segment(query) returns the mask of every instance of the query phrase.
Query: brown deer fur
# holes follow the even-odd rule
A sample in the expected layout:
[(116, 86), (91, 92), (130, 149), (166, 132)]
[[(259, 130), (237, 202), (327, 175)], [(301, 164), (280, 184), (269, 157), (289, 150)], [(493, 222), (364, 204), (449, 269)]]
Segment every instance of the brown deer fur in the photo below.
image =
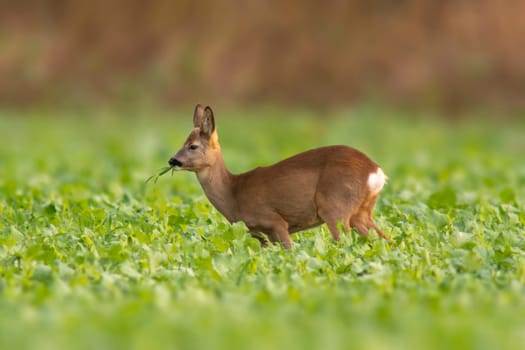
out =
[(352, 226), (362, 235), (367, 236), (371, 227), (384, 239), (389, 239), (377, 226), (372, 219), (372, 210), (386, 179), (381, 169), (362, 152), (346, 146), (331, 146), (314, 149), (296, 155), (269, 166), (256, 168), (248, 172), (237, 175), (230, 173), (226, 167), (219, 142), (213, 113), (210, 107), (203, 108), (197, 104), (194, 114), (194, 127), (183, 146), (168, 162), (173, 168), (195, 172), (202, 187), (209, 200), (226, 218), (230, 223), (243, 221), (253, 235), (265, 244), (264, 232), (271, 242), (281, 242), (285, 248), (292, 248), (290, 234), (326, 223), (334, 239), (338, 241), (340, 233), (337, 225), (341, 221), (345, 231), (350, 231)]

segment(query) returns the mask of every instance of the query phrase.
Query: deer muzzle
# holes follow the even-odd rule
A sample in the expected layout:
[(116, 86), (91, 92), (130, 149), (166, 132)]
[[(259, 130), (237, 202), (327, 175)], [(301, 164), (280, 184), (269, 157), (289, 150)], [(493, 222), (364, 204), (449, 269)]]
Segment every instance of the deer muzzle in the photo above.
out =
[(174, 157), (172, 157), (168, 162), (168, 164), (172, 167), (182, 167), (182, 163)]

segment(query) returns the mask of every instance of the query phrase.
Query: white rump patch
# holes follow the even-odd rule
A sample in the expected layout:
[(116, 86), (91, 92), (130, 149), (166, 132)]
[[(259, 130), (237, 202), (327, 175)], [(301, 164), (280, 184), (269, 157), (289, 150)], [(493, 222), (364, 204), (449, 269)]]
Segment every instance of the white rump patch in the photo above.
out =
[(384, 173), (381, 168), (378, 168), (375, 173), (370, 173), (369, 178), (368, 176), (367, 184), (372, 194), (378, 194), (382, 189), (385, 183), (386, 183), (387, 177)]

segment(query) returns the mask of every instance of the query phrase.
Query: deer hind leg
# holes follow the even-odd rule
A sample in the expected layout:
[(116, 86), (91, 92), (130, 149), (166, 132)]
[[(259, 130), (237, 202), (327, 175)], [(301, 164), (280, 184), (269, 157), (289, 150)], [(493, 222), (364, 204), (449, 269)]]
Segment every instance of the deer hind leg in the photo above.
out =
[(340, 232), (338, 226), (338, 222), (342, 220), (344, 216), (340, 215), (340, 210), (337, 210), (337, 208), (333, 208), (326, 204), (324, 205), (318, 205), (318, 215), (322, 220), (323, 222), (327, 224), (329, 230), (334, 240), (337, 241), (340, 239)]
[(380, 229), (378, 227), (372, 219), (370, 219), (370, 227), (371, 227), (377, 232), (379, 236), (388, 241), (390, 241), (390, 238)]
[(376, 231), (379, 236), (388, 241), (390, 241), (390, 238), (377, 226), (372, 217), (372, 213), (377, 199), (378, 198), (378, 194), (371, 196), (370, 199), (367, 204), (366, 209), (368, 216), (368, 225), (369, 229), (372, 228)]
[(349, 222), (350, 226), (354, 228), (357, 232), (363, 236), (368, 237), (370, 228), (366, 213), (364, 213), (360, 208), (360, 211), (359, 211), (350, 217)]
[[(334, 240), (338, 241), (340, 238), (340, 231), (338, 227), (338, 223), (342, 222), (344, 231), (348, 232), (350, 231), (349, 218), (348, 212), (353, 212), (358, 205), (355, 203), (335, 200), (331, 202), (327, 201), (323, 201), (321, 197), (318, 200), (318, 215), (327, 225), (332, 236)], [(336, 203), (345, 203), (345, 206), (337, 206)]]
[(361, 235), (365, 236), (369, 236), (369, 231), (372, 227), (376, 231), (379, 236), (386, 240), (390, 240), (388, 236), (386, 236), (382, 230), (380, 230), (373, 220), (372, 216), (372, 212), (378, 196), (378, 194), (373, 195), (369, 195), (363, 202), (359, 209), (355, 214), (351, 216), (350, 221), (350, 225), (356, 229)]
[(323, 220), (327, 225), (332, 236), (335, 241), (338, 241), (340, 238), (340, 232), (337, 226), (338, 226), (338, 222), (339, 220), (333, 218), (327, 217), (322, 217)]

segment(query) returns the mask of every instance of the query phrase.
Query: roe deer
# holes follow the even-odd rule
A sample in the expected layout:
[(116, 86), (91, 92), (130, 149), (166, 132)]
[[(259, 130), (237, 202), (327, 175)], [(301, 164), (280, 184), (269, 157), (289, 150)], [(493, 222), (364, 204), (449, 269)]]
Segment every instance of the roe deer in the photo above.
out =
[(169, 161), (169, 165), (174, 169), (194, 171), (208, 199), (226, 218), (230, 223), (242, 221), (246, 224), (252, 235), (265, 245), (265, 233), (271, 242), (281, 242), (285, 248), (292, 248), (290, 234), (326, 223), (333, 238), (339, 240), (338, 222), (342, 222), (344, 230), (349, 231), (351, 226), (364, 236), (368, 236), (371, 227), (383, 238), (390, 240), (377, 226), (372, 218), (372, 211), (377, 198), (385, 183), (386, 177), (381, 168), (361, 152), (346, 146), (331, 146), (314, 149), (296, 155), (270, 166), (256, 168), (248, 172), (236, 175), (229, 172), (224, 162), (216, 128), (212, 108), (197, 105), (194, 112), (193, 121), (194, 126), (183, 146)]

